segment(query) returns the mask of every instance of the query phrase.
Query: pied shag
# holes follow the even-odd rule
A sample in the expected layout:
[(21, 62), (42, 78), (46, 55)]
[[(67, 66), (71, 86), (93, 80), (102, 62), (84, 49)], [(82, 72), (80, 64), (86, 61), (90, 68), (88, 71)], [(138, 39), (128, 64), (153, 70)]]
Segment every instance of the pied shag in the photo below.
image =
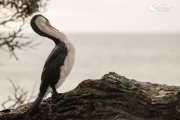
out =
[(61, 86), (64, 81), (71, 71), (74, 63), (75, 55), (75, 50), (74, 46), (68, 39), (65, 34), (64, 34), (53, 27), (50, 24), (48, 20), (48, 19), (41, 15), (37, 15), (33, 16), (30, 22), (30, 24), (32, 28), (35, 32), (41, 36), (46, 37), (54, 41), (55, 45), (54, 49), (52, 51), (46, 61), (42, 72), (41, 78), (41, 82), (38, 96), (34, 102), (32, 104), (27, 110), (25, 114), (24, 119), (29, 118), (27, 117), (35, 111), (36, 111), (43, 98), (50, 92), (52, 92), (52, 95), (57, 95), (58, 93), (56, 90), (57, 88)]

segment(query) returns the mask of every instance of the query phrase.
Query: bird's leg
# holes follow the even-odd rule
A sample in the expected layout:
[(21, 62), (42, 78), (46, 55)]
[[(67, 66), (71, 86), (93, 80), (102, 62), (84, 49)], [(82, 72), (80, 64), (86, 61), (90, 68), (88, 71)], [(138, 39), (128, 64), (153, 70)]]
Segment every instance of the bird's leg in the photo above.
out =
[(56, 90), (55, 86), (51, 86), (52, 90), (53, 90), (52, 95), (52, 97), (57, 96), (59, 94)]

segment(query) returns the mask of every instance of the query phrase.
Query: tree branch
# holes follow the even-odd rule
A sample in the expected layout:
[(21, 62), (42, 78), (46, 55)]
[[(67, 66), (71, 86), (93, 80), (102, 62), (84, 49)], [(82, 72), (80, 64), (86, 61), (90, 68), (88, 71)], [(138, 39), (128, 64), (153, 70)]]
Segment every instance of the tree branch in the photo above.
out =
[[(12, 80), (8, 78), (8, 79), (11, 84), (13, 88), (13, 96), (8, 96), (8, 99), (2, 103), (2, 107), (5, 109), (14, 109), (18, 107), (19, 105), (24, 104), (31, 101), (31, 100), (35, 98), (34, 94), (35, 94), (36, 83), (34, 86), (30, 96), (28, 98), (27, 95), (28, 92), (24, 90), (24, 89), (20, 87), (20, 85), (13, 83), (13, 82)], [(12, 105), (9, 105), (10, 104)]]
[[(43, 12), (45, 9), (46, 4), (47, 6), (47, 2), (50, 0), (15, 0), (17, 1), (11, 0), (0, 0), (0, 11), (1, 9), (0, 15), (1, 19), (0, 20), (0, 26), (2, 31), (0, 31), (1, 34), (0, 39), (0, 48), (7, 49), (11, 56), (15, 57), (18, 61), (18, 58), (15, 53), (15, 50), (18, 49), (28, 48), (32, 48), (32, 41), (25, 42), (17, 41), (20, 39), (30, 39), (26, 36), (25, 36), (22, 34), (25, 28), (26, 26), (27, 28), (27, 22), (29, 19), (29, 17), (35, 13), (39, 12)], [(12, 24), (16, 24), (19, 26), (15, 29), (10, 27)], [(11, 25), (10, 24), (11, 22)]]

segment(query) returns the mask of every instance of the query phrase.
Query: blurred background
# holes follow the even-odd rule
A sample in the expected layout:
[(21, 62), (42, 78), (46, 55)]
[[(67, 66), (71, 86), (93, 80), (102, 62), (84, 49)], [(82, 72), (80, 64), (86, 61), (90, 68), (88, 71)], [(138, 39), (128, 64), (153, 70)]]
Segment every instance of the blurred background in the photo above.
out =
[[(34, 95), (36, 96), (39, 88), (41, 73), (46, 59), (53, 48), (54, 44), (51, 40), (38, 36), (29, 26), (29, 21), (34, 14), (41, 14), (48, 18), (52, 26), (65, 33), (69, 39), (73, 42), (76, 48), (76, 57), (75, 64), (71, 73), (62, 86), (57, 91), (61, 93), (69, 91), (73, 89), (82, 81), (88, 79), (99, 79), (105, 74), (111, 71), (115, 72), (130, 79), (134, 79), (140, 81), (164, 84), (180, 86), (180, 13), (179, 0), (138, 0), (134, 1), (130, 0), (75, 0), (51, 0), (43, 3), (38, 6), (44, 8), (29, 14), (28, 17), (21, 16), (15, 24), (13, 21), (4, 26), (4, 24), (0, 24), (1, 41), (0, 46), (0, 90), (1, 96), (0, 103), (2, 103), (8, 99), (8, 96), (13, 96), (14, 92), (14, 88), (8, 80), (11, 80), (15, 85), (19, 86), (28, 93), (31, 93), (35, 84), (36, 84)], [(18, 32), (18, 28), (22, 25), (21, 18), (25, 18), (25, 21), (23, 25), (23, 30), (18, 33), (19, 37), (15, 41), (14, 46), (10, 48), (7, 44), (1, 45), (5, 41), (4, 37), (9, 35), (9, 33), (16, 37), (11, 30)], [(2, 17), (8, 11), (4, 9), (13, 9), (7, 7), (0, 10)], [(32, 3), (28, 3), (29, 7), (36, 7)], [(21, 44), (22, 48), (17, 45), (21, 42), (25, 44)], [(4, 29), (6, 26), (9, 28)], [(27, 2), (26, 0), (21, 1)], [(0, 5), (2, 8), (3, 4)], [(29, 43), (32, 39), (33, 41)]]

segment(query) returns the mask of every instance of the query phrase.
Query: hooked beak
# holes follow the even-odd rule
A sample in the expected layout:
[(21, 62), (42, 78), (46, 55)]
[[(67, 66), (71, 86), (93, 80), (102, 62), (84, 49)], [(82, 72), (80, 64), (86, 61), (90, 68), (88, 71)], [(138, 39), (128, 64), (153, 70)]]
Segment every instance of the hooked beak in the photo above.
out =
[(60, 32), (59, 31), (50, 25), (49, 21), (47, 21), (46, 24), (49, 28), (56, 32)]

